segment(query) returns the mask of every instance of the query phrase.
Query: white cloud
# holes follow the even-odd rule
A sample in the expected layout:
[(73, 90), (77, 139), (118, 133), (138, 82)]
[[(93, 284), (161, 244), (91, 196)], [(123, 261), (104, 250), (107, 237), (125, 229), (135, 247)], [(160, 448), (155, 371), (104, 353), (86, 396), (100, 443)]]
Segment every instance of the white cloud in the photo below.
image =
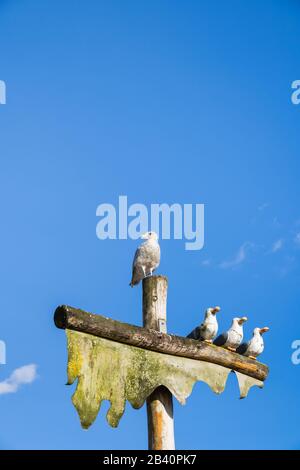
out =
[(283, 246), (283, 241), (284, 240), (280, 239), (276, 241), (275, 241), (272, 246), (271, 251), (271, 253), (275, 253), (279, 251)]
[(201, 266), (210, 266), (211, 264), (211, 260), (209, 259), (205, 259), (207, 260), (203, 260), (201, 264), (203, 265)]
[(34, 364), (29, 364), (16, 369), (12, 373), (9, 378), (1, 382), (0, 383), (0, 395), (5, 394), (14, 393), (18, 390), (21, 385), (26, 384), (30, 384), (36, 379), (37, 375), (37, 366)]
[(247, 254), (247, 250), (253, 245), (249, 242), (245, 242), (239, 249), (235, 255), (231, 260), (225, 261), (220, 264), (221, 269), (226, 269), (234, 267), (244, 262), (246, 258)]
[(300, 246), (300, 232), (298, 233), (297, 233), (294, 239), (295, 243)]

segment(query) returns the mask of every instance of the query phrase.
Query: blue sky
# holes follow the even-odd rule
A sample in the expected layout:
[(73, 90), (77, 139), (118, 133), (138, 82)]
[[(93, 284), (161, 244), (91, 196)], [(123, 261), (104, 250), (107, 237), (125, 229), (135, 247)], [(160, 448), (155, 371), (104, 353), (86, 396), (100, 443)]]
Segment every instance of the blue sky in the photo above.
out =
[(136, 411), (128, 404), (118, 429), (111, 429), (104, 419), (108, 404), (104, 404), (94, 425), (84, 432), (70, 400), (74, 387), (66, 387), (66, 342), (64, 333), (53, 326), (53, 311), (61, 302), (135, 324), (141, 324), (141, 288), (129, 289), (131, 262), (137, 242), (130, 240), (99, 240), (96, 236), (96, 207), (105, 201), (116, 205), (119, 195), (127, 195), (129, 203), (205, 203), (205, 247), (199, 251), (186, 251), (182, 240), (162, 240), (162, 261), (158, 272), (169, 277), (168, 331), (185, 335), (201, 320), (205, 307), (220, 304), (220, 329), (226, 329), (235, 314), (248, 315), (249, 321), (245, 328), (247, 338), (255, 326), (270, 326), (262, 359), (271, 369), (264, 390), (252, 389), (247, 400), (239, 400), (235, 377), (230, 375), (225, 392), (218, 397), (204, 384), (197, 384), (185, 407), (174, 404), (177, 449), (300, 448), (299, 367), (291, 363), (291, 342), (300, 338), (299, 301), (300, 268), (299, 147), (300, 107), (291, 103), (291, 83), (300, 78), (299, 62), (300, 7), (297, 1), (147, 1), (72, 1), (4, 0), (0, 2), (0, 79), (7, 83), (7, 105), (0, 105), (1, 297), (0, 338), (7, 344), (7, 364), (0, 366), (0, 449), (137, 449), (147, 447), (146, 408)]

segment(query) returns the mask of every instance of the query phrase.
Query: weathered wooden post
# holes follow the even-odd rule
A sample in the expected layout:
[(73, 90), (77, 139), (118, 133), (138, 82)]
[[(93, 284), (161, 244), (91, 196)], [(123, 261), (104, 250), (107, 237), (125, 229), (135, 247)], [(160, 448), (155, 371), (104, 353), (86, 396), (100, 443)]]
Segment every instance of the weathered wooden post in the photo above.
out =
[[(148, 435), (148, 444), (149, 450), (175, 450), (173, 410), (173, 400), (171, 392), (165, 386), (160, 386), (154, 390), (152, 394), (147, 399)], [(168, 282), (166, 276), (153, 276), (143, 279), (143, 326), (148, 329), (156, 330), (163, 333), (167, 332), (166, 324), (167, 292)]]

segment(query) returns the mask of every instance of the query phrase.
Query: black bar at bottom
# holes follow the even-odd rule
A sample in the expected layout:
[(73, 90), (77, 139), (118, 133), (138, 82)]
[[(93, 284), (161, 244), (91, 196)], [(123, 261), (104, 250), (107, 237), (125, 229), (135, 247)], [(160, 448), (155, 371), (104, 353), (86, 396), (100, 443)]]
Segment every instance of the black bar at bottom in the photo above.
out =
[(142, 465), (170, 465), (174, 466), (178, 465), (191, 466), (206, 463), (209, 465), (217, 463), (221, 465), (227, 462), (232, 464), (237, 465), (237, 461), (242, 463), (247, 461), (252, 463), (257, 462), (261, 464), (273, 457), (283, 458), (287, 458), (295, 463), (300, 461), (300, 452), (297, 450), (290, 451), (286, 450), (282, 451), (278, 450), (257, 451), (253, 450), (239, 451), (196, 450), (160, 451), (156, 452), (148, 451), (111, 451), (101, 450), (97, 451), (61, 450), (44, 450), (46, 451), (22, 450), (2, 450), (0, 454), (1, 464), (11, 464), (15, 462), (19, 462), (23, 464), (29, 462), (41, 464), (45, 463), (48, 465), (52, 463), (57, 463), (61, 464), (65, 461), (68, 466), (74, 462), (76, 464), (82, 463), (86, 469), (89, 464), (98, 465), (119, 465), (129, 468), (136, 468)]

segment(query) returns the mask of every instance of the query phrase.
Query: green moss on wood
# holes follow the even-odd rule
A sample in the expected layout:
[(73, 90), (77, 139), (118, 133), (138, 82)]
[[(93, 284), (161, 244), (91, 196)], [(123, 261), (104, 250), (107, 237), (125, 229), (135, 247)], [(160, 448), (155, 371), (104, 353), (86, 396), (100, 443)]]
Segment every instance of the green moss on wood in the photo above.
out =
[[(215, 393), (220, 393), (224, 390), (230, 369), (214, 364), (197, 360), (159, 353), (97, 337), (76, 331), (66, 330), (68, 341), (68, 384), (72, 384), (78, 377), (77, 387), (72, 399), (73, 403), (77, 410), (83, 428), (88, 428), (96, 418), (103, 400), (109, 400), (111, 405), (107, 413), (107, 421), (113, 427), (117, 427), (124, 412), (126, 400), (128, 400), (134, 408), (140, 408), (152, 391), (160, 385), (166, 386), (182, 405), (191, 393), (195, 381), (205, 381)], [(262, 382), (248, 377), (246, 382), (242, 380), (243, 374), (239, 374), (239, 382), (241, 386), (241, 395), (246, 396), (250, 387), (254, 385), (262, 386)]]

